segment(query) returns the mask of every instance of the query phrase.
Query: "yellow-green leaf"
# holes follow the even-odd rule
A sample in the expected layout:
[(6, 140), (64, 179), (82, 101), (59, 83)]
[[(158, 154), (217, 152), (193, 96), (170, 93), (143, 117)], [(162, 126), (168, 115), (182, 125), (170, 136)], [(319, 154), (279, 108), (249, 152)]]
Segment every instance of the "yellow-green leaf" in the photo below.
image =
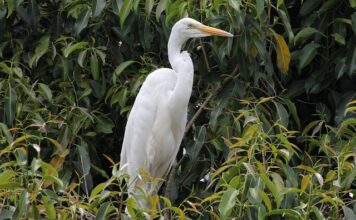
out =
[(301, 191), (304, 192), (305, 192), (305, 191), (311, 180), (311, 176), (307, 175), (305, 176), (303, 176), (303, 178), (301, 182)]
[(272, 204), (267, 194), (263, 191), (259, 191), (259, 194), (262, 199), (267, 207), (268, 211), (272, 211)]
[(277, 56), (277, 65), (279, 69), (282, 73), (287, 73), (288, 71), (291, 58), (289, 49), (283, 37), (280, 35), (276, 33), (274, 33), (274, 36), (276, 40), (277, 44), (277, 48), (276, 52)]

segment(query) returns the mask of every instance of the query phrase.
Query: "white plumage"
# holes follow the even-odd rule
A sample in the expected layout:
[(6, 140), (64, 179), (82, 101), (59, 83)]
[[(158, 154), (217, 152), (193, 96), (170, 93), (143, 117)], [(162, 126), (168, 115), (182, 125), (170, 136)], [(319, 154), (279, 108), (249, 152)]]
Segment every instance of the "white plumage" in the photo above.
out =
[[(168, 56), (172, 69), (167, 68), (163, 68), (156, 70), (148, 75), (139, 92), (128, 118), (121, 154), (120, 169), (130, 175), (129, 188), (129, 193), (132, 193), (137, 183), (139, 169), (145, 169), (151, 177), (163, 179), (170, 169), (174, 162), (182, 140), (187, 119), (187, 108), (192, 89), (194, 72), (192, 60), (186, 51), (181, 52), (182, 46), (189, 38), (211, 36), (209, 35), (227, 36), (232, 37), (230, 33), (214, 28), (206, 26), (190, 18), (184, 18), (177, 22), (172, 29), (168, 44)], [(160, 183), (155, 189), (149, 189), (148, 184), (142, 188), (151, 193), (155, 192), (159, 189)]]

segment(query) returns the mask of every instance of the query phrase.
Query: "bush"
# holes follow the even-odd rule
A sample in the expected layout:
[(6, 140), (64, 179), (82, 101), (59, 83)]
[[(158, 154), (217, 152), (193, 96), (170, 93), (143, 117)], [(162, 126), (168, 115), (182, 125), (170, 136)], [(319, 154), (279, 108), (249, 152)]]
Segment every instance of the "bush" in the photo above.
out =
[(356, 205), (355, 201), (356, 151), (355, 119), (356, 27), (355, 1), (319, 0), (237, 1), (218, 1), (120, 0), (66, 1), (48, 0), (40, 1), (0, 0), (0, 95), (0, 161), (0, 178), (1, 218), (61, 219), (70, 218), (118, 218), (127, 207), (132, 216), (143, 219), (143, 210), (138, 209), (133, 199), (126, 200), (124, 181), (127, 177), (116, 170), (127, 116), (140, 86), (147, 75), (156, 68), (169, 65), (167, 57), (167, 44), (171, 26), (181, 17), (188, 15), (209, 25), (233, 32), (237, 37), (230, 39), (213, 38), (190, 40), (186, 46), (195, 64), (195, 81), (189, 109), (189, 120), (197, 113), (198, 118), (190, 122), (178, 156), (178, 163), (173, 170), (171, 185), (165, 194), (169, 199), (162, 196), (147, 196), (152, 209), (147, 212), (152, 217), (163, 215), (181, 219), (235, 218), (240, 219), (355, 219)]

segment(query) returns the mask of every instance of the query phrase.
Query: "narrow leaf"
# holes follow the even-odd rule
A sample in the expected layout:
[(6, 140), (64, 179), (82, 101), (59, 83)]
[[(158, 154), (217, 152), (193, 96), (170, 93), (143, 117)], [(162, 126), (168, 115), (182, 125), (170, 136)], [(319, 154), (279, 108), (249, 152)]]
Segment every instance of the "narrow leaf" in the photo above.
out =
[(106, 216), (108, 215), (109, 211), (109, 209), (111, 202), (106, 202), (102, 204), (99, 209), (96, 215), (96, 220), (103, 220), (107, 219)]
[(305, 191), (307, 187), (310, 183), (311, 179), (311, 176), (307, 175), (306, 175), (304, 176), (303, 177), (301, 183), (301, 192), (305, 192)]
[(259, 18), (261, 15), (264, 9), (264, 6), (265, 0), (256, 0), (256, 18)]
[(236, 189), (232, 188), (228, 188), (223, 195), (221, 199), (221, 201), (219, 205), (219, 210), (222, 219), (227, 219), (230, 215), (232, 211), (232, 208), (235, 206), (236, 202), (236, 198), (238, 194), (238, 192)]
[(93, 17), (95, 17), (101, 14), (101, 13), (105, 7), (106, 5), (106, 0), (94, 0), (92, 1), (93, 13)]
[(134, 61), (127, 61), (123, 62), (118, 66), (116, 68), (113, 75), (113, 81), (115, 82), (117, 78), (128, 66), (136, 62)]
[(145, 8), (146, 16), (149, 17), (153, 8), (154, 4), (154, 0), (146, 0), (145, 4)]
[(49, 41), (50, 37), (48, 35), (44, 35), (46, 36), (41, 37), (35, 49), (35, 53), (34, 54), (31, 58), (29, 62), (30, 69), (31, 67), (32, 69), (33, 62), (36, 66), (38, 61), (45, 53), (46, 53), (49, 46)]
[(63, 50), (63, 54), (66, 59), (71, 53), (72, 53), (77, 50), (86, 48), (88, 44), (88, 42), (87, 42), (81, 41), (83, 42), (79, 42), (74, 44), (70, 44)]
[(312, 61), (317, 54), (317, 50), (320, 46), (319, 44), (315, 43), (311, 42), (313, 43), (310, 43), (303, 48), (300, 53), (299, 58), (298, 70), (300, 71)]
[(156, 9), (156, 19), (158, 22), (161, 15), (164, 11), (166, 9), (167, 3), (168, 0), (160, 0), (160, 1), (157, 6)]
[(13, 177), (14, 177), (16, 173), (14, 171), (10, 170), (5, 170), (4, 172), (0, 173), (0, 185), (9, 183), (9, 182), (12, 178)]
[(305, 27), (307, 28), (303, 28), (301, 31), (300, 30), (297, 34), (294, 39), (294, 43), (295, 45), (302, 41), (309, 39), (310, 37), (317, 33), (321, 33), (316, 29), (311, 27)]
[(134, 1), (130, 0), (124, 0), (124, 1), (121, 8), (120, 9), (120, 13), (119, 11), (120, 17), (120, 24), (122, 28), (124, 23), (126, 19), (126, 18), (130, 12), (132, 7), (132, 2)]
[(89, 19), (90, 13), (88, 9), (87, 9), (83, 11), (79, 14), (77, 21), (76, 19), (76, 21), (74, 25), (74, 29), (77, 35), (79, 35), (82, 30), (87, 27), (87, 26)]
[(289, 68), (290, 60), (291, 58), (289, 49), (283, 37), (280, 35), (276, 33), (274, 33), (274, 36), (276, 40), (277, 44), (277, 51), (276, 49), (277, 57), (277, 65), (279, 69), (282, 73), (287, 73)]
[(264, 202), (269, 212), (270, 211), (272, 210), (272, 204), (267, 194), (263, 191), (259, 191), (259, 194), (262, 199)]
[(90, 57), (90, 68), (92, 76), (94, 80), (99, 80), (100, 75), (99, 72), (99, 64), (96, 54), (92, 54)]
[(46, 84), (41, 83), (37, 84), (39, 85), (39, 88), (42, 94), (47, 100), (51, 102), (52, 100), (52, 93), (50, 89)]
[(345, 217), (347, 218), (344, 220), (354, 220), (356, 219), (356, 215), (354, 211), (351, 209), (345, 206), (342, 207)]

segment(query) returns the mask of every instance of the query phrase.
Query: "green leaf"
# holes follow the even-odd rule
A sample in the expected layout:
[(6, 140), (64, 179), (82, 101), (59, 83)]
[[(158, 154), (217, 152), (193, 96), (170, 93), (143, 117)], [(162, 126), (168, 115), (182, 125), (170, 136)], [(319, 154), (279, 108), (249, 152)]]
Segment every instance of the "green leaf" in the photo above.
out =
[(106, 188), (107, 184), (105, 183), (101, 183), (99, 184), (92, 190), (90, 195), (90, 199), (94, 199), (94, 197), (100, 193)]
[(152, 11), (154, 4), (154, 0), (146, 0), (145, 3), (145, 8), (146, 16), (149, 17)]
[(21, 194), (19, 200), (17, 205), (16, 203), (16, 209), (12, 217), (13, 220), (18, 220), (24, 218), (22, 217), (26, 217), (26, 212), (28, 205), (30, 201), (29, 199), (30, 197), (29, 193), (27, 191), (23, 190)]
[(236, 203), (236, 198), (238, 194), (238, 192), (236, 189), (232, 188), (228, 188), (224, 193), (221, 199), (221, 201), (218, 208), (220, 213), (221, 219), (228, 219)]
[(50, 37), (48, 35), (44, 35), (46, 36), (41, 37), (36, 47), (34, 55), (31, 58), (29, 62), (29, 67), (32, 68), (33, 62), (36, 66), (38, 61), (45, 53), (46, 53), (49, 46), (49, 41)]
[(304, 28), (298, 32), (294, 39), (294, 43), (295, 45), (301, 43), (299, 42), (304, 41), (308, 39), (317, 33), (321, 33), (316, 29), (311, 27), (308, 27)]
[(12, 217), (14, 213), (14, 212), (13, 210), (9, 211), (11, 210), (2, 210), (0, 214), (0, 219), (3, 220), (12, 219)]
[(100, 76), (99, 68), (99, 64), (96, 54), (92, 54), (90, 57), (90, 68), (92, 76), (94, 80), (99, 80)]
[(286, 31), (288, 34), (288, 39), (290, 46), (294, 40), (294, 33), (291, 26), (289, 19), (284, 11), (280, 9), (278, 9), (278, 13), (281, 18)]
[(8, 182), (10, 183), (0, 184), (0, 189), (12, 190), (17, 189), (22, 189), (22, 185), (18, 182)]
[(12, 68), (11, 68), (4, 62), (0, 62), (0, 71), (9, 75), (13, 74), (12, 73)]
[(309, 14), (315, 10), (318, 6), (322, 4), (323, 1), (324, 3), (324, 0), (307, 0), (305, 1), (304, 1), (300, 10), (300, 14), (301, 16), (305, 16)]
[(330, 35), (334, 38), (335, 41), (342, 45), (345, 45), (345, 38), (341, 35), (339, 33), (335, 33)]
[(328, 11), (332, 9), (334, 9), (334, 7), (341, 1), (337, 0), (326, 0), (328, 1), (324, 1), (322, 6), (321, 6), (317, 12), (319, 15), (323, 14), (323, 13)]
[(284, 0), (277, 0), (277, 8), (279, 8), (283, 3), (284, 5)]
[(121, 8), (120, 9), (120, 24), (122, 28), (123, 26), (123, 25), (132, 8), (132, 0), (124, 0), (124, 1)]
[(13, 142), (13, 138), (6, 124), (0, 122), (0, 127), (3, 135), (5, 135), (6, 140), (8, 144), (11, 144)]
[(105, 7), (106, 5), (106, 0), (94, 0), (92, 1), (93, 13), (93, 17), (95, 17), (101, 14), (101, 13)]
[(12, 14), (13, 13), (15, 8), (16, 0), (7, 0), (7, 17), (5, 18), (9, 18)]
[[(352, 25), (352, 29), (355, 35), (356, 35), (356, 12), (354, 12), (351, 16)], [(355, 4), (356, 4), (356, 0), (355, 0)]]
[(105, 62), (106, 54), (102, 51), (98, 49), (93, 50), (95, 51), (95, 53), (100, 59), (103, 65), (105, 64)]
[(352, 8), (356, 8), (356, 0), (349, 0), (349, 3)]
[(75, 164), (80, 173), (82, 180), (83, 180), (81, 186), (83, 189), (86, 195), (89, 195), (89, 193), (92, 187), (92, 178), (90, 174), (91, 166), (91, 162), (88, 151), (86, 148), (80, 145), (78, 145), (77, 148), (78, 149), (77, 153), (78, 159), (76, 163), (75, 161)]
[(79, 53), (77, 61), (79, 65), (83, 68), (84, 68), (84, 62), (87, 54), (87, 50), (83, 50)]
[(315, 215), (317, 220), (326, 220), (324, 216), (323, 217), (323, 213), (317, 208), (319, 207), (313, 206), (312, 205), (312, 209)]
[(16, 174), (14, 171), (10, 170), (5, 170), (4, 172), (0, 173), (0, 185), (4, 184), (8, 184), (9, 182)]
[(52, 93), (50, 89), (46, 84), (40, 83), (38, 84), (39, 86), (40, 91), (45, 98), (49, 101), (51, 102), (52, 100)]
[[(30, 0), (30, 3), (28, 7), (27, 6), (28, 18), (29, 18), (28, 21), (32, 27), (32, 28), (36, 28), (40, 19), (40, 13), (39, 6), (37, 2), (37, 0)], [(19, 4), (18, 1), (17, 4)]]
[(123, 4), (123, 1), (121, 0), (113, 0), (112, 3), (112, 8), (115, 15), (119, 15), (120, 10)]
[(256, 0), (256, 17), (254, 18), (259, 18), (261, 15), (264, 9), (264, 6), (265, 0)]
[(287, 111), (282, 104), (278, 103), (279, 102), (274, 102), (277, 111), (276, 112), (276, 120), (281, 122), (280, 123), (285, 127), (288, 127), (289, 121), (289, 115)]
[(16, 107), (16, 103), (17, 97), (15, 90), (9, 85), (9, 87), (8, 87), (4, 101), (4, 106), (5, 120), (7, 125), (12, 125), (15, 118)]
[(161, 15), (165, 10), (167, 6), (168, 0), (160, 0), (160, 1), (157, 6), (156, 9), (156, 18), (157, 22), (158, 22)]
[[(273, 210), (267, 213), (267, 216), (280, 215), (281, 217), (285, 217), (286, 216), (293, 220), (298, 220), (303, 219), (301, 215), (298, 211), (290, 209), (275, 209), (277, 210)], [(273, 219), (275, 218), (270, 218)], [(269, 217), (268, 219), (270, 219)]]
[(349, 66), (349, 70), (348, 75), (351, 77), (356, 71), (356, 43), (354, 40), (354, 42), (349, 50), (347, 60), (347, 65)]
[(355, 181), (356, 177), (356, 168), (354, 167), (342, 181), (341, 183), (341, 187), (346, 190), (350, 188), (353, 182)]
[(104, 220), (108, 218), (104, 218), (109, 214), (109, 210), (111, 210), (109, 208), (111, 204), (111, 202), (109, 201), (104, 203), (100, 206), (100, 207), (96, 215), (96, 218), (94, 219), (99, 220)]
[(85, 49), (87, 47), (88, 43), (89, 42), (87, 42), (81, 41), (83, 42), (79, 42), (74, 44), (70, 44), (63, 50), (63, 54), (66, 59), (71, 53), (72, 53), (76, 51), (81, 49)]
[(43, 196), (43, 198), (42, 198), (46, 213), (46, 219), (53, 220), (57, 219), (56, 216), (56, 211), (52, 201), (50, 201), (50, 200), (47, 196)]
[(138, 7), (141, 0), (132, 0), (133, 2), (132, 7), (135, 13), (137, 14)]
[(53, 176), (58, 177), (58, 174), (56, 169), (50, 164), (43, 161), (40, 161), (40, 165), (42, 170), (42, 175), (45, 176)]
[(320, 46), (319, 44), (315, 43), (312, 42), (312, 43), (307, 44), (301, 51), (299, 55), (299, 57), (298, 70), (300, 71), (312, 61), (317, 54), (318, 53), (317, 50)]
[(267, 194), (263, 191), (259, 191), (259, 194), (262, 199), (264, 202), (269, 212), (270, 211), (272, 210), (272, 204)]
[(190, 159), (194, 161), (197, 158), (200, 151), (205, 141), (206, 131), (206, 130), (205, 126), (201, 126), (196, 128), (195, 137), (195, 144), (192, 146), (186, 148), (188, 154)]
[(345, 206), (342, 207), (345, 217), (347, 218), (344, 220), (354, 220), (356, 219), (356, 215), (353, 210)]
[(246, 129), (243, 135), (242, 140), (243, 141), (246, 143), (253, 138), (258, 131), (259, 130), (259, 126), (258, 124), (254, 124), (252, 125)]
[(260, 177), (266, 185), (269, 190), (272, 194), (275, 199), (276, 205), (278, 209), (281, 205), (282, 197), (280, 197), (276, 187), (275, 185), (267, 176), (261, 163), (257, 162), (257, 166), (259, 170), (260, 174)]
[(109, 134), (113, 132), (112, 130), (114, 126), (113, 122), (107, 118), (103, 117), (97, 117), (96, 119), (97, 123), (96, 127), (96, 131), (99, 132), (107, 134)]
[(64, 184), (63, 186), (63, 181), (59, 178), (55, 176), (43, 176), (43, 180), (48, 180), (50, 184), (51, 182), (51, 184), (53, 183), (57, 184), (60, 188), (63, 188)]
[(292, 101), (288, 99), (284, 99), (285, 102), (288, 108), (288, 110), (291, 114), (293, 118), (296, 123), (298, 128), (300, 128), (300, 121), (298, 115), (296, 106)]
[(240, 8), (242, 3), (241, 0), (229, 0), (228, 2), (230, 6), (238, 12), (240, 12)]
[(76, 21), (74, 25), (74, 29), (77, 35), (79, 35), (82, 30), (87, 27), (90, 15), (90, 13), (89, 9), (86, 9), (80, 13), (77, 20)]
[(136, 62), (134, 61), (133, 61), (129, 60), (131, 61), (126, 61), (121, 63), (120, 65), (116, 67), (113, 75), (113, 82), (116, 82), (117, 77), (119, 77), (122, 72), (130, 65)]

